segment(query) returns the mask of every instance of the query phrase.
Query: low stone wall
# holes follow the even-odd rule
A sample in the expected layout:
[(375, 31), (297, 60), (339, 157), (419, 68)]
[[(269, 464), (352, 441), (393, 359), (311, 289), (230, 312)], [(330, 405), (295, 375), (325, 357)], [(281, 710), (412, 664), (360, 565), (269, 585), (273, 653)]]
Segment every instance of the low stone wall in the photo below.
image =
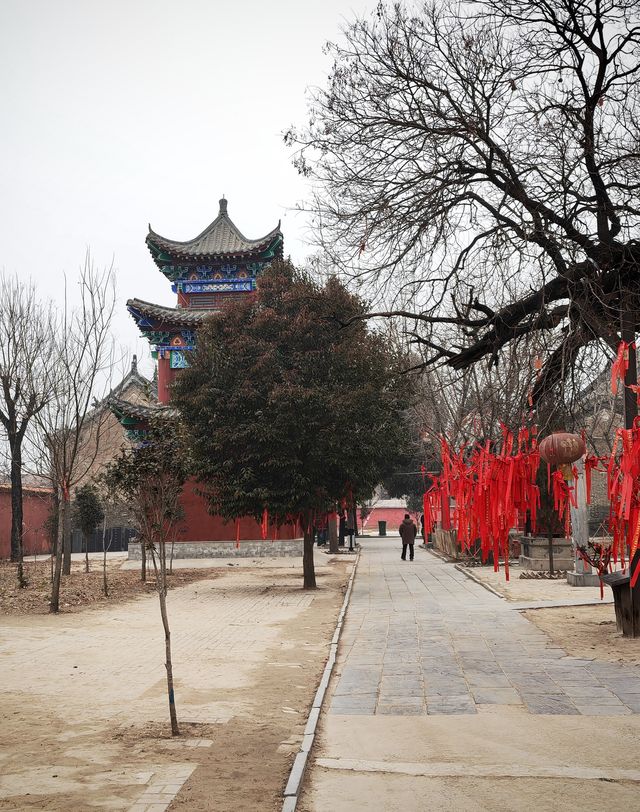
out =
[[(174, 547), (173, 554), (174, 559), (195, 558), (250, 557), (301, 557), (303, 553), (303, 539), (277, 541), (250, 540), (241, 541), (238, 549), (235, 541), (195, 542), (176, 542)], [(130, 541), (128, 547), (128, 559), (141, 560), (141, 546), (139, 542)], [(167, 545), (167, 556), (170, 556), (170, 545)]]
[[(521, 543), (522, 550), (519, 559), (520, 566), (524, 569), (538, 571), (549, 571), (549, 543), (547, 538), (539, 537), (523, 536)], [(554, 570), (561, 570), (573, 569), (574, 559), (572, 549), (571, 539), (554, 538), (552, 543)]]

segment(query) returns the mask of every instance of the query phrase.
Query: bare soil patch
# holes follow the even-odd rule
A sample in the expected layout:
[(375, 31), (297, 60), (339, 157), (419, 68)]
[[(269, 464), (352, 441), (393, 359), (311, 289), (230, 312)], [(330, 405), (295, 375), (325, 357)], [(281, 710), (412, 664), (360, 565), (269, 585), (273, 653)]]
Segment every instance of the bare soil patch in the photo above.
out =
[(592, 606), (583, 606), (530, 610), (523, 613), (525, 617), (537, 626), (570, 655), (580, 658), (601, 660), (616, 663), (640, 665), (640, 639), (631, 639), (623, 636), (617, 629), (613, 607), (609, 604)]
[[(73, 561), (70, 575), (62, 577), (60, 603), (61, 612), (79, 612), (87, 609), (116, 604), (141, 596), (156, 593), (154, 573), (148, 574), (147, 581), (142, 582), (138, 571), (120, 570), (121, 560), (107, 561), (108, 598), (104, 596), (102, 566), (95, 559), (90, 562), (90, 572), (85, 574), (84, 565)], [(51, 591), (51, 570), (49, 561), (24, 561), (24, 570), (28, 585), (24, 589), (17, 586), (16, 565), (3, 560), (0, 564), (0, 615), (35, 615), (48, 613)], [(176, 569), (168, 578), (169, 589), (199, 580), (217, 576), (214, 569)]]
[[(552, 580), (546, 579), (537, 580), (519, 577), (523, 570), (518, 563), (510, 562), (510, 577), (507, 581), (503, 563), (501, 562), (500, 568), (496, 573), (491, 566), (480, 566), (462, 569), (469, 572), (472, 577), (481, 581), (503, 596), (508, 602), (539, 602), (543, 601), (564, 602), (576, 600), (585, 601), (597, 601), (601, 598), (599, 586), (585, 587), (571, 587), (564, 578)], [(611, 593), (608, 586), (605, 590), (605, 598), (610, 599)]]
[[(126, 810), (142, 796), (151, 774), (154, 782), (187, 764), (195, 768), (169, 808), (191, 812), (282, 809), (282, 792), (301, 741), (309, 709), (322, 672), (353, 559), (322, 564), (317, 570), (318, 590), (301, 590), (301, 571), (288, 562), (272, 569), (225, 569), (212, 583), (210, 570), (195, 573), (203, 582), (183, 585), (169, 596), (180, 738), (171, 738), (166, 707), (162, 633), (156, 600), (143, 599), (116, 606), (105, 605), (80, 617), (28, 614), (3, 620), (5, 690), (0, 696), (0, 810), (34, 809), (55, 812), (98, 809)], [(211, 740), (211, 747), (189, 747), (189, 739)]]

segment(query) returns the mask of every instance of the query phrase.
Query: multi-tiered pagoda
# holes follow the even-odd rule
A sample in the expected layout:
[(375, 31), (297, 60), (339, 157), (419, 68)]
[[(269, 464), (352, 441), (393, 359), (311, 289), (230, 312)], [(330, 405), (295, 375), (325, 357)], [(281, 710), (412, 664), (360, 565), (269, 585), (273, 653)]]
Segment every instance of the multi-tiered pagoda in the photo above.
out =
[[(172, 289), (177, 295), (177, 307), (160, 306), (140, 299), (130, 299), (126, 305), (143, 335), (151, 342), (153, 355), (157, 360), (158, 404), (143, 407), (118, 400), (110, 404), (134, 440), (154, 413), (160, 412), (168, 419), (177, 419), (177, 412), (167, 406), (171, 396), (170, 385), (180, 370), (188, 366), (190, 353), (196, 347), (198, 326), (232, 299), (255, 296), (257, 277), (274, 259), (282, 257), (284, 239), (279, 224), (261, 239), (247, 239), (229, 218), (226, 199), (222, 198), (218, 217), (199, 235), (192, 240), (181, 242), (162, 237), (149, 228), (146, 243), (158, 268), (172, 282)], [(260, 556), (259, 543), (264, 540), (264, 529), (249, 516), (234, 523), (225, 523), (220, 517), (209, 514), (196, 482), (189, 482), (181, 499), (185, 517), (177, 541), (189, 543), (189, 549), (180, 551), (177, 555), (220, 555), (226, 553), (225, 545), (242, 540), (253, 542), (242, 547), (248, 554)], [(269, 528), (270, 539), (277, 533), (279, 539), (292, 539), (296, 528), (288, 526), (279, 529)], [(278, 554), (302, 554), (297, 545), (289, 541), (276, 547)]]
[(220, 202), (219, 215), (202, 233), (190, 241), (180, 242), (162, 237), (149, 228), (146, 243), (158, 268), (172, 283), (172, 289), (177, 295), (177, 307), (173, 308), (156, 305), (137, 299), (128, 300), (127, 306), (143, 335), (148, 338), (158, 362), (158, 397), (161, 404), (169, 401), (169, 387), (177, 371), (188, 365), (188, 354), (195, 346), (197, 327), (213, 311), (220, 310), (224, 303), (236, 298), (254, 295), (257, 278), (264, 267), (277, 257), (282, 257), (283, 239), (279, 224), (262, 238), (250, 240), (245, 237), (230, 219), (227, 210), (227, 200), (223, 198)]

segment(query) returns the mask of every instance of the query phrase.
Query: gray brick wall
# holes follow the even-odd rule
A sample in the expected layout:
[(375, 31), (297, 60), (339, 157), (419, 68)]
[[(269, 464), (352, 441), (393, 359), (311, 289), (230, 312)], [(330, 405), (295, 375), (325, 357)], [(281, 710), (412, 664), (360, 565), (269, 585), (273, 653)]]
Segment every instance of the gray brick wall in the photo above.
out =
[[(240, 546), (237, 550), (235, 541), (195, 542), (176, 542), (174, 549), (174, 558), (210, 558), (233, 557), (286, 557), (303, 556), (303, 539), (294, 540), (278, 541), (249, 540), (240, 542)], [(131, 540), (128, 547), (128, 559), (141, 560), (140, 544)], [(171, 553), (169, 544), (167, 550), (167, 557)]]

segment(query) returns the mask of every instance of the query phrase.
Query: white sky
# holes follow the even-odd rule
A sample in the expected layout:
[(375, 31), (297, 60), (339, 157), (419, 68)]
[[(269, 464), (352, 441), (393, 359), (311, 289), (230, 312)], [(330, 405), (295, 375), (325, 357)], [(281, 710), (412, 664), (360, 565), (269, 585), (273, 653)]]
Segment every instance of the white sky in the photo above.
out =
[(89, 247), (97, 266), (116, 264), (120, 305), (115, 326), (120, 342), (138, 354), (143, 372), (150, 374), (152, 369), (147, 342), (142, 340), (124, 305), (128, 298), (137, 297), (163, 304), (175, 304), (170, 285), (155, 266), (144, 242), (149, 221), (157, 232), (171, 239), (186, 240), (198, 235), (218, 214), (218, 199), (225, 193), (231, 218), (248, 238), (261, 237), (281, 219), (286, 251), (300, 265), (310, 250), (304, 242), (304, 220), (289, 209), (305, 196), (305, 184), (292, 167), (281, 134), (290, 124), (302, 125), (306, 119), (305, 87), (322, 84), (331, 64), (321, 51), (325, 40), (337, 38), (344, 22), (374, 6), (373, 0), (103, 0), (0, 0), (0, 268), (34, 280), (44, 296), (60, 297), (64, 272), (73, 279)]

